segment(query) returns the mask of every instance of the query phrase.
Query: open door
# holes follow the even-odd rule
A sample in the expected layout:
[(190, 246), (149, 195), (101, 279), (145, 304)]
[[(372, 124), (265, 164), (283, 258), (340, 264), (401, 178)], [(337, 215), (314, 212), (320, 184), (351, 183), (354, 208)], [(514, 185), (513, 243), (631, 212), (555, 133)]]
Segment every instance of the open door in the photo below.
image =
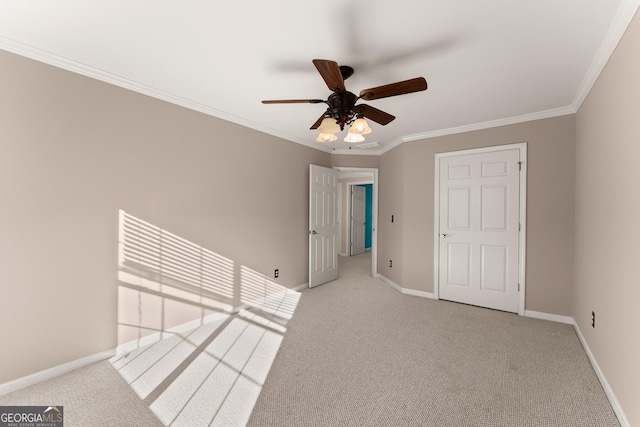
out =
[(363, 186), (352, 186), (351, 217), (351, 231), (350, 254), (351, 256), (361, 254), (365, 252), (366, 214), (366, 190)]
[(335, 170), (315, 165), (310, 165), (310, 206), (309, 229), (309, 288), (337, 279), (338, 271), (337, 261), (338, 227), (337, 202), (338, 186), (338, 174)]

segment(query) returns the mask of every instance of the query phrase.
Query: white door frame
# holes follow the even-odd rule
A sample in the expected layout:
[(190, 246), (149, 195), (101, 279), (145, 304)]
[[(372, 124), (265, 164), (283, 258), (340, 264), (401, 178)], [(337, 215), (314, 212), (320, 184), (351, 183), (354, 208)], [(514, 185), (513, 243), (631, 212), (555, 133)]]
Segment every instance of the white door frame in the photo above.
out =
[(343, 187), (342, 183), (338, 182), (338, 193), (337, 208), (338, 214), (337, 212), (339, 222), (338, 233), (338, 243), (337, 250), (339, 257), (343, 253), (342, 238), (342, 212), (343, 208), (342, 203)]
[(343, 252), (346, 256), (350, 256), (351, 252), (350, 244), (351, 240), (351, 233), (352, 223), (350, 215), (351, 215), (352, 203), (351, 196), (352, 192), (352, 188), (355, 184), (355, 186), (368, 184), (372, 184), (374, 181), (363, 179), (362, 181), (346, 182), (346, 191), (347, 193), (345, 210), (346, 216), (346, 222), (345, 226), (347, 247)]
[[(361, 236), (362, 238), (362, 252), (358, 252), (356, 255), (366, 252), (365, 236), (366, 232), (366, 212), (367, 208), (366, 204), (367, 192), (363, 184), (358, 184), (350, 183), (349, 188), (352, 190), (348, 196), (350, 200), (349, 207), (349, 212), (347, 212), (349, 220), (349, 255), (353, 256), (354, 248), (359, 251), (361, 249), (359, 245)], [(354, 235), (354, 226), (355, 222), (354, 211), (354, 191), (356, 191), (356, 187), (358, 187), (357, 191), (362, 193), (364, 197), (362, 200), (362, 211), (365, 229), (363, 234), (358, 238), (358, 245), (354, 245), (355, 240)]]
[[(335, 167), (333, 168), (341, 172), (368, 172), (373, 174), (373, 182), (369, 180), (365, 180), (356, 182), (348, 182), (345, 191), (350, 191), (350, 185), (360, 185), (373, 183), (372, 194), (373, 192), (372, 209), (372, 221), (371, 252), (372, 260), (371, 273), (373, 278), (377, 277), (377, 263), (378, 259), (377, 250), (377, 239), (378, 217), (378, 168), (343, 167)], [(347, 209), (350, 209), (351, 198), (347, 197)], [(349, 228), (351, 227), (346, 227), (348, 233), (350, 233)]]
[(519, 221), (521, 226), (519, 236), (518, 260), (519, 272), (519, 296), (518, 315), (525, 315), (526, 265), (526, 217), (527, 143), (520, 143), (497, 146), (485, 147), (451, 152), (439, 153), (435, 154), (434, 219), (434, 286), (433, 293), (435, 299), (439, 299), (439, 267), (440, 263), (439, 254), (439, 246), (442, 240), (439, 238), (440, 186), (440, 159), (446, 157), (485, 153), (515, 149), (519, 149), (519, 162), (522, 172), (520, 176), (519, 197), (520, 216)]

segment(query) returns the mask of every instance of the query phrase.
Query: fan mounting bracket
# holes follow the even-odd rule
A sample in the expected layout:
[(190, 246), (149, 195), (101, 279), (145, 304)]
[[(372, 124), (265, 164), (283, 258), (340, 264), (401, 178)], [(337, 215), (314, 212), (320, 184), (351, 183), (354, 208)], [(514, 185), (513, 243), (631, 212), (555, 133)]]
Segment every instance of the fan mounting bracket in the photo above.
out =
[(346, 65), (341, 65), (338, 67), (339, 69), (343, 80), (349, 79), (348, 78), (353, 75), (354, 71), (355, 70), (351, 67)]

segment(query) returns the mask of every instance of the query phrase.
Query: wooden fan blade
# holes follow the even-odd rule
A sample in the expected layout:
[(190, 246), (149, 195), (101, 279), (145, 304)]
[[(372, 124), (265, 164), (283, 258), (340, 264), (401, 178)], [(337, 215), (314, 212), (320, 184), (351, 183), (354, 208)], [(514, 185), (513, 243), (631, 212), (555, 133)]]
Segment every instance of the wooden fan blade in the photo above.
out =
[(326, 112), (322, 114), (318, 119), (310, 128), (310, 130), (314, 130), (318, 128), (322, 122), (325, 117), (327, 117), (327, 113)]
[(417, 78), (367, 89), (362, 90), (359, 95), (360, 98), (366, 100), (371, 100), (394, 96), (411, 93), (419, 91), (423, 91), (427, 89), (427, 81), (422, 77)]
[(295, 100), (263, 100), (262, 103), (265, 104), (276, 104), (295, 103), (309, 103), (314, 104), (319, 103), (323, 103), (326, 101), (319, 99), (299, 99)]
[(386, 125), (395, 119), (395, 116), (394, 116), (376, 108), (365, 104), (361, 104), (354, 107), (354, 110), (359, 114), (377, 123), (382, 125)]
[(335, 61), (318, 59), (313, 59), (313, 63), (324, 80), (330, 90), (336, 92), (346, 92), (344, 81), (339, 66)]

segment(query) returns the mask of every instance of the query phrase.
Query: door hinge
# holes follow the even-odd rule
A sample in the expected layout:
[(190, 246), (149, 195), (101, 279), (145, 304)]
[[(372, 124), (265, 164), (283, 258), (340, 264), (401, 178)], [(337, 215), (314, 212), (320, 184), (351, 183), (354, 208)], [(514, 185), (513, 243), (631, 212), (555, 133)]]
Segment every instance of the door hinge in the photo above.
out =
[(520, 161), (518, 163), (519, 171), (521, 171), (522, 167), (522, 163), (524, 162)]
[(519, 231), (521, 231), (521, 223), (519, 223)]
[(518, 283), (518, 292), (520, 292), (520, 283)]

